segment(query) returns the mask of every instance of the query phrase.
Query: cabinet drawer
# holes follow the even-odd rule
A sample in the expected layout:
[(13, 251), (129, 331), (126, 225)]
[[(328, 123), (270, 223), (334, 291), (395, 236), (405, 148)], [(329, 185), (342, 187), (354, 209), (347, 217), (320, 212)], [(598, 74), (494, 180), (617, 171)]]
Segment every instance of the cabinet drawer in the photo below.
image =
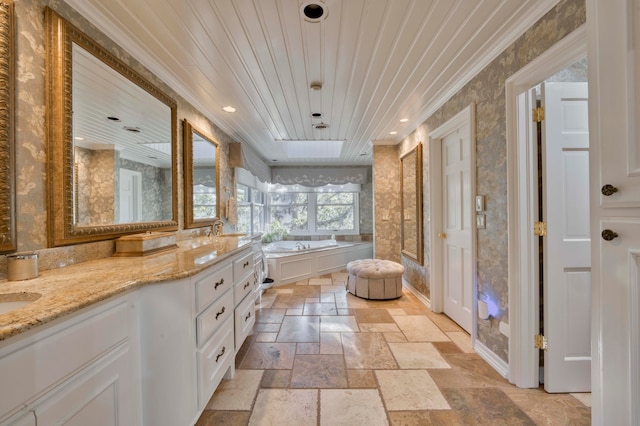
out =
[(219, 330), (206, 344), (202, 349), (197, 352), (198, 395), (198, 407), (202, 408), (209, 400), (228, 368), (234, 361), (235, 353), (233, 349), (234, 347), (233, 319), (229, 317)]
[(196, 308), (197, 312), (200, 312), (212, 302), (226, 292), (233, 284), (233, 272), (232, 265), (229, 264), (221, 268), (217, 268), (213, 271), (206, 271), (203, 275), (195, 277)]
[(253, 297), (247, 297), (235, 310), (235, 350), (238, 351), (246, 338), (252, 331), (255, 320), (255, 305)]
[(224, 323), (227, 318), (232, 318), (234, 309), (233, 296), (233, 291), (228, 291), (216, 301), (196, 318), (196, 334), (198, 348)]
[(257, 279), (255, 274), (252, 269), (249, 274), (248, 274), (239, 281), (235, 283), (234, 288), (234, 302), (236, 306), (245, 298), (245, 296), (253, 291), (257, 282)]
[(240, 255), (240, 257), (233, 262), (234, 273), (234, 277), (236, 280), (240, 277), (244, 276), (249, 270), (253, 271), (254, 266), (253, 261), (253, 253), (251, 250), (247, 250), (247, 251)]

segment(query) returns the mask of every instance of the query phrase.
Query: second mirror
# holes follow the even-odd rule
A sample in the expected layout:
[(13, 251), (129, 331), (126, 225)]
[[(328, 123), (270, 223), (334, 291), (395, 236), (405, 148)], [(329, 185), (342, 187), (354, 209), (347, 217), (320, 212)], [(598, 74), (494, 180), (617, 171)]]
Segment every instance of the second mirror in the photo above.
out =
[(184, 119), (184, 181), (185, 187), (184, 191), (185, 197), (184, 209), (185, 213), (185, 228), (202, 227), (213, 223), (215, 219), (219, 218), (219, 144), (188, 121)]

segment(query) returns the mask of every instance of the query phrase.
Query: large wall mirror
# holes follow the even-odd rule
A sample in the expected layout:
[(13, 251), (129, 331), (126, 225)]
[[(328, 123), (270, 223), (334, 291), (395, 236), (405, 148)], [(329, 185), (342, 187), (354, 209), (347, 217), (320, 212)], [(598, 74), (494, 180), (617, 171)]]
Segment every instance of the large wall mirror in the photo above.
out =
[(401, 183), (401, 250), (404, 255), (420, 264), (423, 264), (423, 229), (422, 220), (423, 216), (422, 201), (422, 145), (421, 143), (401, 157), (400, 161)]
[(61, 245), (112, 238), (124, 234), (144, 231), (177, 229), (176, 152), (176, 102), (128, 66), (47, 7), (47, 120), (49, 147), (48, 182), (50, 217), (49, 237), (50, 245)]
[(185, 228), (193, 228), (210, 224), (219, 217), (219, 145), (209, 136), (195, 127), (185, 119), (183, 128), (184, 134), (184, 194)]
[(3, 189), (0, 193), (0, 252), (4, 253), (16, 250), (16, 232), (14, 207), (15, 203), (14, 154), (14, 94), (14, 42), (13, 5), (10, 1), (0, 0), (0, 7), (0, 183)]

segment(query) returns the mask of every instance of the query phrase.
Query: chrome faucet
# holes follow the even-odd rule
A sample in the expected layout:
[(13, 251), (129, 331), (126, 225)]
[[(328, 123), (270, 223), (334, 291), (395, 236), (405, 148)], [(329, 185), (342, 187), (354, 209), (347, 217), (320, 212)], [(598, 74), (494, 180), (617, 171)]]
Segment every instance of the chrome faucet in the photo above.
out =
[(304, 245), (299, 242), (296, 242), (296, 248), (297, 250), (301, 250), (305, 249)]
[(211, 228), (211, 235), (216, 236), (222, 235), (223, 231), (224, 222), (219, 219), (217, 219), (212, 223)]

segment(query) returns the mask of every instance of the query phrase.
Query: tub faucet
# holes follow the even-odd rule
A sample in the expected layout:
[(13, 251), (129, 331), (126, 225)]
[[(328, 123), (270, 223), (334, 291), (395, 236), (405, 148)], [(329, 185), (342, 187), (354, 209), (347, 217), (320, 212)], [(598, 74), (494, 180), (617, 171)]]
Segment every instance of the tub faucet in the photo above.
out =
[(303, 250), (305, 248), (303, 244), (299, 242), (297, 242), (296, 245), (296, 249), (299, 250)]
[(211, 228), (211, 235), (216, 236), (222, 235), (223, 231), (224, 222), (222, 220), (218, 219), (212, 223)]

